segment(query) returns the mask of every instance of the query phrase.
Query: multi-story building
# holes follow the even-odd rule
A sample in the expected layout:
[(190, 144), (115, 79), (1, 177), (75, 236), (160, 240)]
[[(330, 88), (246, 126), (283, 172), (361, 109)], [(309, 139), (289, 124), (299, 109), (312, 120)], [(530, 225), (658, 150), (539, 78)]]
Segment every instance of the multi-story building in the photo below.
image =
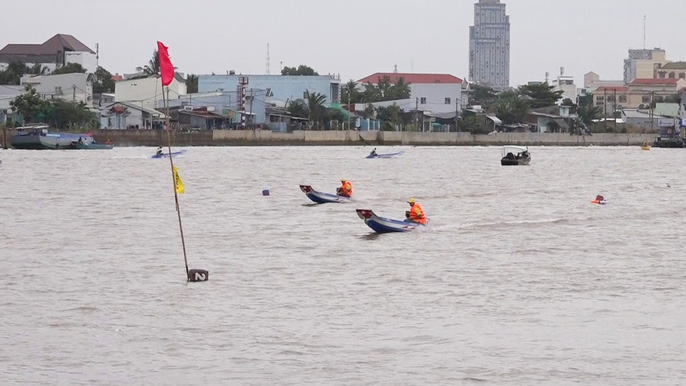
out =
[(55, 99), (61, 99), (76, 102), (82, 102), (89, 106), (93, 106), (93, 87), (94, 75), (87, 73), (67, 73), (69, 74), (47, 75), (26, 75), (21, 78), (21, 86), (30, 85), (46, 100)]
[[(163, 100), (164, 95), (160, 78), (154, 76), (145, 78), (123, 80), (115, 83), (115, 102), (131, 102), (140, 107), (151, 110), (158, 107), (158, 101)], [(175, 73), (171, 83), (167, 87), (168, 91), (167, 95), (170, 100), (179, 98), (187, 94), (187, 87), (185, 81), (179, 73)]]
[(361, 79), (357, 81), (357, 84), (362, 85), (370, 83), (373, 85), (378, 85), (379, 81), (387, 77), (393, 85), (402, 77), (404, 84), (409, 84), (410, 96), (408, 99), (373, 103), (377, 106), (384, 106), (394, 104), (398, 105), (402, 109), (407, 112), (417, 110), (426, 112), (430, 114), (455, 113), (462, 110), (461, 100), (462, 86), (462, 79), (449, 74), (433, 74), (399, 73), (394, 72), (392, 73), (376, 73)]
[(474, 25), (470, 29), (469, 74), (470, 81), (489, 86), (499, 90), (509, 87), (510, 47), (510, 28), (509, 17), (506, 13), (506, 5), (497, 0), (480, 0), (475, 4)]
[(664, 79), (686, 79), (686, 62), (681, 61), (679, 62), (674, 62), (668, 63), (657, 69), (657, 78)]
[(628, 58), (624, 60), (624, 84), (628, 85), (635, 79), (644, 79), (655, 78), (657, 73), (657, 69), (669, 63), (666, 59), (666, 54), (665, 50), (659, 48), (655, 48), (651, 50), (647, 49), (629, 49), (628, 54)]
[[(199, 94), (210, 93), (219, 93), (223, 96), (215, 102), (220, 105), (215, 105), (216, 111), (238, 111), (250, 117), (248, 121), (257, 124), (265, 123), (267, 119), (267, 111), (269, 107), (278, 106), (286, 106), (291, 101), (305, 98), (307, 93), (323, 95), (326, 99), (325, 105), (329, 106), (340, 101), (341, 88), (340, 75), (293, 76), (281, 75), (244, 75), (231, 73), (227, 75), (198, 75), (198, 90)], [(244, 86), (244, 95), (239, 96), (239, 87), (242, 81), (247, 82)], [(191, 102), (191, 107), (197, 104)]]
[(0, 52), (0, 70), (4, 70), (12, 62), (22, 62), (29, 66), (40, 65), (42, 72), (48, 74), (61, 67), (67, 64), (72, 63), (80, 64), (87, 72), (92, 73), (96, 71), (97, 67), (97, 57), (96, 53), (71, 35), (62, 34), (58, 34), (41, 44), (7, 44)]

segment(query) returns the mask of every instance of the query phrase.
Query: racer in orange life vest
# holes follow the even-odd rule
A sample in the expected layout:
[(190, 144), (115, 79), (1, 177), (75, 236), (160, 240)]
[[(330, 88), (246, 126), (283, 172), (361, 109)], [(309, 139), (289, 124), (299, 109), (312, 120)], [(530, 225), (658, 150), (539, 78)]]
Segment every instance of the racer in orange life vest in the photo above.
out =
[(344, 179), (341, 179), (342, 186), (338, 188), (337, 189), (337, 195), (347, 197), (351, 197), (353, 193), (352, 189), (352, 185), (351, 182), (343, 178)]
[(410, 211), (406, 212), (406, 218), (411, 221), (418, 222), (422, 224), (426, 224), (427, 220), (423, 210), (419, 204), (415, 202), (415, 198), (411, 198), (407, 201), (410, 205)]

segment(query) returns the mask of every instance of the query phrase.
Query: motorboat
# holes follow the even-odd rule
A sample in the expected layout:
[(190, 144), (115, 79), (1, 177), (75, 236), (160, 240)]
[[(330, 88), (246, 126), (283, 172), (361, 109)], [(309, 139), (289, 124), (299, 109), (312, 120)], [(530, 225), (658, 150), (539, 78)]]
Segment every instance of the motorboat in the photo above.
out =
[(378, 233), (405, 232), (412, 231), (420, 227), (424, 227), (426, 225), (413, 221), (407, 219), (403, 220), (392, 219), (378, 216), (370, 209), (356, 209), (358, 217), (364, 220), (365, 224)]
[(508, 145), (510, 146), (502, 146), (502, 152), (501, 165), (503, 166), (524, 165), (528, 165), (531, 160), (531, 155), (527, 147)]
[(79, 149), (90, 148), (89, 146), (95, 143), (93, 136), (89, 133), (75, 133), (53, 132), (49, 132), (49, 126), (44, 124), (30, 125), (17, 128), (17, 132), (10, 140), (13, 148), (18, 149), (31, 149), (35, 150), (50, 149), (59, 149), (63, 150), (70, 149)]
[(335, 194), (331, 194), (317, 191), (309, 185), (299, 185), (301, 190), (308, 198), (314, 202), (319, 204), (324, 203), (345, 203), (350, 202), (351, 198), (346, 196), (342, 196)]

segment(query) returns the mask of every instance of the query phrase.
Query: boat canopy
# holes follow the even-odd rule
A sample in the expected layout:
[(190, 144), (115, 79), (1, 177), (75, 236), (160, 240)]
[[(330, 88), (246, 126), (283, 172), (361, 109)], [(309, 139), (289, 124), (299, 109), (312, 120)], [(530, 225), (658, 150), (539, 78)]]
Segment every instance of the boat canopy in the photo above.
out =
[(503, 146), (502, 148), (502, 152), (503, 156), (507, 155), (507, 153), (514, 153), (512, 154), (522, 153), (526, 151), (528, 151), (528, 147), (509, 145), (507, 146)]

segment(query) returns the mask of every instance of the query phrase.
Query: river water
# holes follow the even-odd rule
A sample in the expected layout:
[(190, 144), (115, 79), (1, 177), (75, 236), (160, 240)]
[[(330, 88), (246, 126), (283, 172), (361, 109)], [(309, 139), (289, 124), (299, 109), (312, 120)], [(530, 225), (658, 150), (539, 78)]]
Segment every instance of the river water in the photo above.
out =
[[(179, 196), (189, 267), (210, 270), (208, 283), (187, 283), (168, 159), (149, 159), (155, 148), (135, 147), (102, 151), (0, 151), (0, 261), (3, 267), (0, 283), (0, 369), (2, 384), (98, 384), (379, 385), (566, 384), (601, 385), (686, 384), (686, 183), (685, 179), (686, 151), (674, 149), (641, 150), (637, 147), (533, 147), (530, 167), (500, 167), (498, 147), (378, 147), (378, 153), (406, 150), (395, 159), (365, 159), (370, 147), (193, 147), (175, 160), (187, 192)], [(372, 209), (381, 216), (403, 218), (408, 197), (415, 197), (431, 220), (427, 228), (413, 233), (376, 235), (356, 215), (355, 208)], [(353, 182), (354, 203), (312, 205), (297, 186), (310, 183), (317, 190), (334, 192), (343, 176)], [(591, 205), (596, 194), (604, 195), (609, 205)]]

